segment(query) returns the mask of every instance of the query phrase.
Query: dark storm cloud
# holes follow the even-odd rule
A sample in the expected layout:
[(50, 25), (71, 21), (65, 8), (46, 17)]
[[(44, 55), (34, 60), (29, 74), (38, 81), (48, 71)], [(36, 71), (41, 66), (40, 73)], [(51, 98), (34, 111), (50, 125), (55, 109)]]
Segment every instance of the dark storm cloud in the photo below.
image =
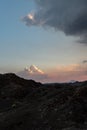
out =
[(55, 28), (56, 30), (60, 30), (64, 32), (67, 35), (80, 36), (80, 42), (83, 43), (87, 43), (87, 37), (86, 39), (87, 33), (87, 0), (34, 0), (37, 6), (37, 9), (35, 13), (34, 12), (34, 16), (32, 20), (29, 16), (30, 15), (28, 15), (23, 18), (23, 22), (24, 20), (26, 24), (30, 26), (31, 25), (40, 26), (38, 25), (42, 26), (46, 26)]
[(83, 60), (82, 64), (83, 63), (87, 63), (87, 60)]

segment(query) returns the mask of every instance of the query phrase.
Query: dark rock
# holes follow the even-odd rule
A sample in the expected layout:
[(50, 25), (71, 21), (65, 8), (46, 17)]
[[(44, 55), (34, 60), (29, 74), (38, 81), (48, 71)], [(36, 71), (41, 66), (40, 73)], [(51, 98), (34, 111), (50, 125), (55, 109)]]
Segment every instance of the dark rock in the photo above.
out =
[(0, 130), (87, 130), (87, 82), (82, 82), (68, 83), (58, 84), (60, 83), (50, 84), (44, 84), (38, 83), (32, 80), (26, 80), (15, 75), (16, 74), (9, 73), (11, 74), (6, 74), (0, 75)]

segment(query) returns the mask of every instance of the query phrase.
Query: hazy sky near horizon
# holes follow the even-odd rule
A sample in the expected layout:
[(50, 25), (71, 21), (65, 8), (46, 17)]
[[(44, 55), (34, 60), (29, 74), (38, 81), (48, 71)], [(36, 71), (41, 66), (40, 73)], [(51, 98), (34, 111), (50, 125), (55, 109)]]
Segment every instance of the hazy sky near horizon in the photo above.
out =
[(87, 4), (86, 0), (65, 0), (51, 0), (14, 0), (16, 1), (8, 0), (0, 0), (0, 36), (1, 34), (0, 41), (0, 71), (1, 73), (10, 72), (20, 73), (20, 72), (25, 75), (27, 70), (23, 69), (26, 67), (30, 68), (29, 67), (33, 64), (40, 68), (45, 73), (40, 75), (40, 70), (37, 74), (36, 72), (38, 71), (33, 71), (34, 74), (35, 72), (35, 76), (31, 76), (30, 69), (29, 72), (29, 78), (33, 78), (34, 77), (38, 80), (38, 74), (39, 76), (39, 81), (50, 82), (63, 81), (67, 81), (71, 79), (78, 80), (86, 80), (87, 78), (87, 37), (86, 39), (87, 33)]

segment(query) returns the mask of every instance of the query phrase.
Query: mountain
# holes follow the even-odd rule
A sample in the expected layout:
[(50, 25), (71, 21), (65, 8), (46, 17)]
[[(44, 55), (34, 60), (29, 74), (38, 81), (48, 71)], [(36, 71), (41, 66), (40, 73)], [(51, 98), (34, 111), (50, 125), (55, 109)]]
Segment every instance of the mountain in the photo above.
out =
[(32, 80), (27, 80), (23, 79), (12, 73), (8, 73), (10, 74), (0, 74), (0, 130), (87, 130), (87, 81), (82, 82), (68, 83), (43, 84), (39, 83), (38, 83)]

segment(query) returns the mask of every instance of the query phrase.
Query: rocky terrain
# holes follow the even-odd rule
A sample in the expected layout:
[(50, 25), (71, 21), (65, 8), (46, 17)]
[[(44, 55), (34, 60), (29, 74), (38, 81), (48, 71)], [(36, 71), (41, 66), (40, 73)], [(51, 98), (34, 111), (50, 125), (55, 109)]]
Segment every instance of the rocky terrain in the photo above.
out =
[(14, 74), (10, 73), (11, 74), (0, 74), (0, 130), (87, 130), (87, 81), (81, 82), (70, 83), (66, 83), (44, 84), (38, 83), (32, 80), (26, 80), (19, 77)]

